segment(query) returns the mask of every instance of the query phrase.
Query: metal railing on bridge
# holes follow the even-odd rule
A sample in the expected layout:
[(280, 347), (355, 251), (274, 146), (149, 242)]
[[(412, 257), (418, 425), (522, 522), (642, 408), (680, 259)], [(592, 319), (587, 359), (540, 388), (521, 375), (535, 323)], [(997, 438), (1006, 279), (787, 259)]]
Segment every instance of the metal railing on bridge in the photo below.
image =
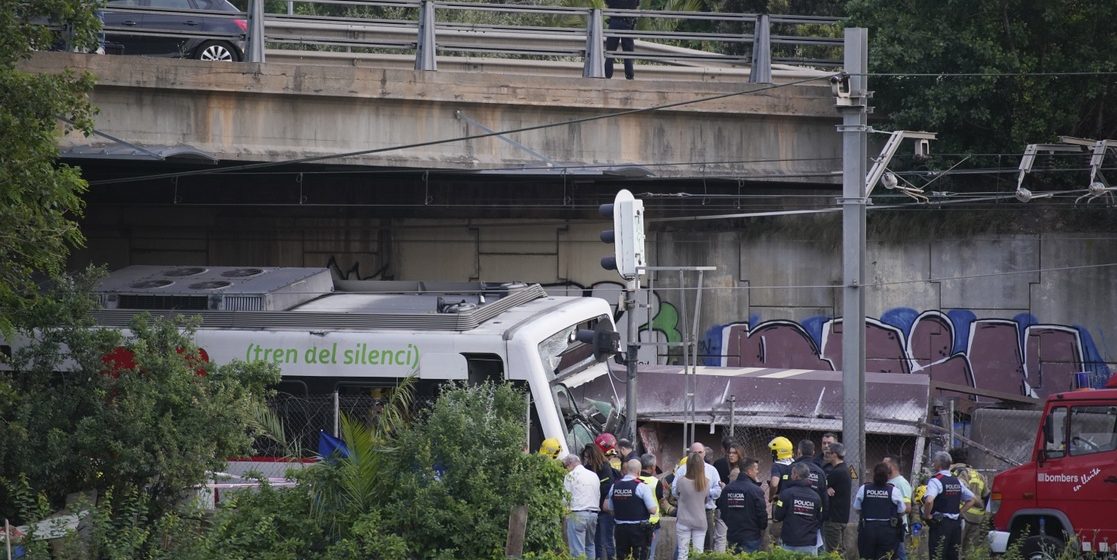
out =
[[(773, 64), (829, 69), (841, 66), (841, 18), (759, 14), (608, 9), (424, 0), (286, 0), (286, 11), (266, 12), (264, 0), (249, 0), (248, 13), (206, 11), (206, 15), (248, 20), (245, 57), (249, 62), (311, 60), (327, 63), (373, 60), (397, 66), (414, 61), (415, 70), (436, 71), (440, 62), (460, 65), (464, 61), (517, 61), (538, 67), (548, 65), (581, 66), (583, 77), (603, 78), (606, 57), (640, 60), (640, 68), (748, 69), (750, 82), (771, 82)], [(635, 39), (633, 52), (608, 51), (603, 47), (609, 37)], [(611, 17), (635, 18), (639, 23), (636, 30), (609, 29), (604, 23)], [(149, 30), (144, 34), (185, 36), (180, 32)]]

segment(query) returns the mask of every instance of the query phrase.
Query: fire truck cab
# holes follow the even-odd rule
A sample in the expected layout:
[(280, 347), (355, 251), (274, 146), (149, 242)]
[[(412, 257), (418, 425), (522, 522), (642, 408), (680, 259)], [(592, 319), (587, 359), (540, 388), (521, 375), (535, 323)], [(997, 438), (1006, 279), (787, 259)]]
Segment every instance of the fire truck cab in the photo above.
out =
[(998, 474), (993, 481), (990, 506), (993, 516), (993, 527), (989, 537), (993, 553), (1001, 553), (1017, 542), (1025, 558), (1055, 558), (1072, 539), (1081, 551), (1110, 555), (1117, 546), (1117, 374), (1102, 389), (1084, 389), (1052, 395), (1047, 399), (1036, 437), (1030, 462)]

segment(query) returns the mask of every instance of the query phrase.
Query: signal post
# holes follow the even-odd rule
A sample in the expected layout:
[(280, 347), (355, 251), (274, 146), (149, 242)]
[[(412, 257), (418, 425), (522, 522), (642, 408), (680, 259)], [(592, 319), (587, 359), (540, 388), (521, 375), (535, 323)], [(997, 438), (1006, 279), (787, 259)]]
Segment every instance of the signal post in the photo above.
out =
[(623, 189), (616, 196), (613, 203), (601, 205), (598, 211), (605, 217), (613, 217), (613, 229), (601, 232), (601, 241), (614, 245), (614, 255), (603, 257), (601, 263), (605, 269), (616, 270), (625, 281), (623, 306), (626, 313), (628, 336), (625, 359), (627, 377), (626, 392), (626, 416), (629, 434), (635, 445), (638, 435), (636, 430), (637, 420), (636, 395), (637, 357), (639, 348), (638, 331), (636, 316), (636, 293), (639, 289), (639, 275), (645, 273), (646, 259), (643, 201), (634, 198), (630, 191)]

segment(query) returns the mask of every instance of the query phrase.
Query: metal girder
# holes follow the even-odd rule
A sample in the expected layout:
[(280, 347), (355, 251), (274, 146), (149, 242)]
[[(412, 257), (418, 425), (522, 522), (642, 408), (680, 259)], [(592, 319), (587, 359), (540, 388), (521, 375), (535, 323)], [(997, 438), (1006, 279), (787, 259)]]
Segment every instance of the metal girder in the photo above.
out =
[(937, 134), (932, 132), (899, 130), (891, 133), (890, 137), (866, 177), (864, 196), (868, 198), (886, 171), (888, 166), (903, 140), (908, 139), (915, 139), (921, 141), (917, 149), (922, 148), (922, 141), (928, 141), (937, 139)]

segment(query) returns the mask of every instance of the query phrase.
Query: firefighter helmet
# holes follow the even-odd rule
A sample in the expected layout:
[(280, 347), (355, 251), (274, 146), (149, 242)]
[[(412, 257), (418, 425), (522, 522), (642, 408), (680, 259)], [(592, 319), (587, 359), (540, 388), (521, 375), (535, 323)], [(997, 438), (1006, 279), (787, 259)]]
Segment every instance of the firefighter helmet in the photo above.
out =
[(769, 449), (772, 451), (775, 459), (789, 459), (792, 457), (793, 447), (792, 443), (788, 438), (781, 436), (772, 439), (768, 444)]
[(617, 441), (614, 435), (606, 432), (599, 435), (594, 439), (595, 445), (601, 450), (603, 454), (608, 454), (609, 451), (614, 450), (617, 444)]
[(561, 444), (557, 438), (547, 438), (542, 442), (538, 452), (541, 455), (547, 456), (552, 459), (556, 459), (561, 451)]

